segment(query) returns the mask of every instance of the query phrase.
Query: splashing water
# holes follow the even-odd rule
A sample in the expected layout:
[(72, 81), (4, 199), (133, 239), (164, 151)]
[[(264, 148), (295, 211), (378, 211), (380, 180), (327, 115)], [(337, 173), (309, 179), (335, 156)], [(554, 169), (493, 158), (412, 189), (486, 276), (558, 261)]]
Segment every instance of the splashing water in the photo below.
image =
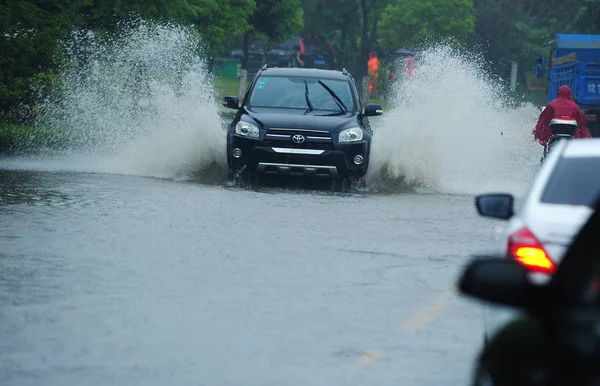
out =
[[(225, 135), (213, 95), (213, 84), (199, 46), (200, 38), (188, 29), (178, 26), (137, 21), (121, 27), (117, 33), (107, 36), (97, 36), (87, 31), (76, 32), (64, 45), (66, 57), (55, 92), (42, 104), (37, 125), (47, 140), (44, 144), (54, 157), (43, 159), (37, 166), (54, 169), (186, 179), (197, 175), (223, 182), (226, 168)], [(391, 107), (379, 122), (373, 122), (375, 131), (367, 180), (371, 191), (396, 192), (408, 189), (450, 193), (477, 193), (494, 189), (521, 194), (538, 166), (541, 148), (529, 135), (539, 113), (533, 106), (509, 107), (502, 85), (488, 79), (479, 59), (454, 50), (440, 44), (418, 54), (416, 75), (402, 80), (393, 93)]]
[(84, 162), (86, 171), (97, 172), (140, 175), (167, 178), (187, 178), (198, 173), (225, 169), (225, 139), (217, 106), (213, 98), (213, 83), (201, 54), (200, 39), (191, 30), (178, 26), (137, 21), (120, 27), (118, 33), (100, 37), (88, 31), (76, 31), (64, 45), (66, 58), (59, 77), (59, 86), (43, 104), (37, 125), (48, 139), (44, 145), (55, 154), (58, 149), (72, 157), (75, 169), (81, 170)]
[(413, 76), (406, 76), (393, 92), (392, 106), (374, 127), (375, 133), (371, 153), (371, 161), (368, 176), (369, 186), (375, 191), (425, 190), (449, 193), (463, 193), (470, 194), (494, 190), (507, 191), (521, 195), (537, 169), (542, 150), (530, 134), (540, 112), (532, 104), (511, 108), (501, 85), (487, 77), (479, 59), (453, 50), (442, 44), (423, 51), (416, 59), (417, 67)]

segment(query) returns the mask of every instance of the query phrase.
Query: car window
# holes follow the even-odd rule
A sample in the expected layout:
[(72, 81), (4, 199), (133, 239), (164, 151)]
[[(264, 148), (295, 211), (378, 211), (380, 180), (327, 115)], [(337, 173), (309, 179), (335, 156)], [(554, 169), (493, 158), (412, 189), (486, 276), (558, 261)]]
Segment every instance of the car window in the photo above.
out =
[(349, 110), (354, 110), (354, 105), (349, 82), (345, 80), (324, 79), (297, 77), (271, 76), (261, 76), (258, 80), (250, 98), (250, 106), (255, 107), (289, 108), (298, 109), (308, 109), (305, 93), (305, 79), (308, 85), (309, 98), (315, 110), (336, 111), (341, 111), (333, 98), (325, 88), (316, 81), (320, 80), (324, 83), (339, 96)]
[(541, 197), (541, 203), (572, 205), (579, 205), (592, 206), (600, 190), (600, 161), (600, 157), (564, 157), (559, 160), (552, 173), (545, 187)]

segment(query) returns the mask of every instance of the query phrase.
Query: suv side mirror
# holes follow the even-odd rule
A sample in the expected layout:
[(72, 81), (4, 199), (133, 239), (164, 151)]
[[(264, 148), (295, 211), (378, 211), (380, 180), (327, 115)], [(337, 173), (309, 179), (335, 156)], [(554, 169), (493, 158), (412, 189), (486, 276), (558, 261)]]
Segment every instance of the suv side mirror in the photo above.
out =
[(535, 76), (539, 78), (540, 77), (544, 77), (546, 74), (546, 62), (545, 57), (537, 57), (535, 63)]
[(234, 109), (238, 109), (239, 107), (239, 98), (236, 96), (228, 96), (223, 99), (223, 103), (222, 103), (224, 107)]
[(379, 116), (383, 114), (383, 109), (381, 105), (377, 104), (368, 104), (366, 105), (364, 115), (367, 116)]
[(514, 203), (514, 199), (512, 195), (508, 194), (485, 194), (476, 196), (476, 208), (481, 216), (506, 220), (511, 218), (514, 213), (513, 209)]
[(500, 257), (476, 256), (467, 266), (462, 275), (459, 281), (459, 290), (463, 295), (485, 301), (489, 303), (520, 308), (527, 308), (533, 304), (533, 297), (534, 285), (530, 283), (527, 269), (516, 261)]

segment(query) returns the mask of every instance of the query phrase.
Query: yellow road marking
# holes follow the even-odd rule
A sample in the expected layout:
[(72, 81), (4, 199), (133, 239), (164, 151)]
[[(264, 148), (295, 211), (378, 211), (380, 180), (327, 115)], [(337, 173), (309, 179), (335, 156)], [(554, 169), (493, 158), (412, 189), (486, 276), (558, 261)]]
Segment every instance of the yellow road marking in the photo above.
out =
[[(447, 307), (451, 300), (455, 298), (457, 293), (455, 288), (449, 288), (436, 297), (433, 302), (430, 303), (419, 310), (401, 326), (401, 329), (405, 331), (415, 331), (420, 330), (426, 327), (436, 319)], [(359, 353), (361, 354), (355, 361), (356, 364), (365, 365), (385, 357), (385, 352), (378, 350), (370, 350)]]
[(453, 288), (449, 288), (440, 294), (433, 302), (422, 308), (401, 326), (401, 329), (407, 331), (415, 331), (420, 330), (426, 327), (438, 317), (442, 313), (449, 303), (456, 295), (456, 290)]
[(384, 357), (386, 355), (381, 351), (365, 351), (357, 358), (356, 363), (359, 364), (367, 364), (377, 360)]

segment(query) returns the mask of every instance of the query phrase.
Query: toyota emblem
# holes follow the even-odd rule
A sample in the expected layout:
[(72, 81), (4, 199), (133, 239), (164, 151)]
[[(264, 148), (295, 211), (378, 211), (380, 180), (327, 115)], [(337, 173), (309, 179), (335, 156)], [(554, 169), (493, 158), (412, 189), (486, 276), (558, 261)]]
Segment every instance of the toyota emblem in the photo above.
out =
[(292, 137), (293, 142), (300, 144), (304, 142), (305, 141), (305, 137), (302, 135), (297, 134)]

